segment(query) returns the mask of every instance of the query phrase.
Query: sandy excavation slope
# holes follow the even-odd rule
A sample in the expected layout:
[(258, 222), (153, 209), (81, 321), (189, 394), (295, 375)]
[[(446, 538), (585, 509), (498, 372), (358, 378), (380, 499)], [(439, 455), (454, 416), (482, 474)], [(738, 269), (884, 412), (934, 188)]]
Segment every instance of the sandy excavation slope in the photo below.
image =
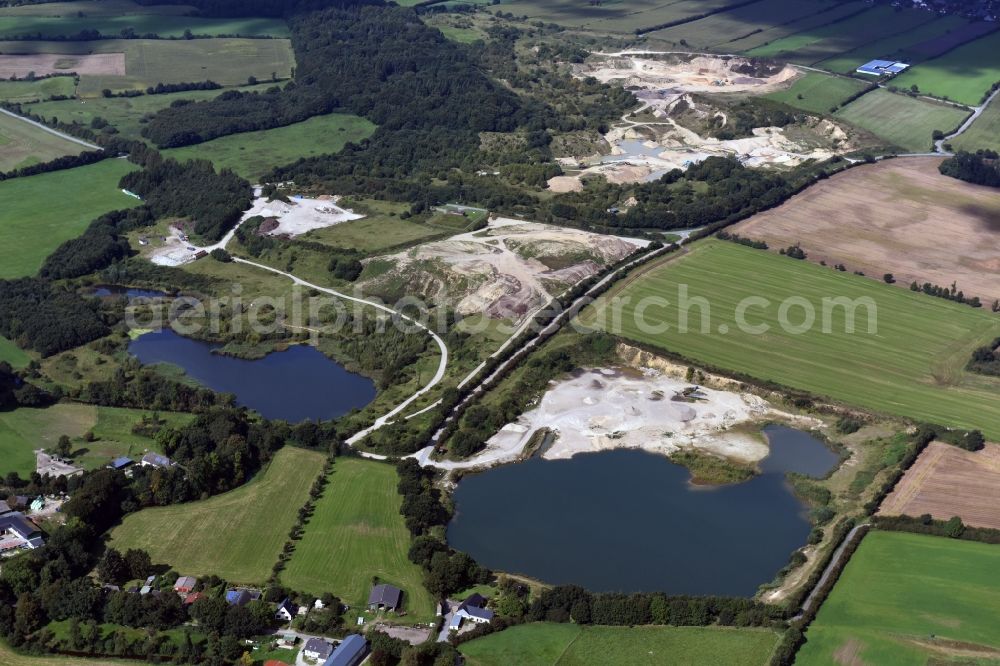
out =
[(569, 286), (596, 273), (604, 266), (617, 261), (650, 241), (612, 236), (512, 219), (498, 218), (490, 221), (486, 229), (455, 235), (446, 240), (427, 243), (397, 254), (375, 258), (368, 262), (392, 266), (388, 271), (373, 278), (363, 279), (362, 288), (368, 293), (387, 294), (401, 283), (407, 285), (407, 293), (454, 306), (463, 315), (484, 313), (491, 318), (520, 320)]
[(894, 159), (851, 169), (815, 185), (776, 208), (757, 215), (733, 228), (736, 233), (767, 241), (774, 249), (799, 242), (811, 261), (825, 260), (828, 264), (844, 263), (849, 271), (859, 270), (878, 279), (891, 272), (903, 288), (914, 280), (947, 286), (953, 282), (968, 295), (976, 295), (988, 303), (1000, 296), (1000, 190), (968, 184), (938, 173), (939, 158), (916, 157)]
[(585, 63), (573, 66), (574, 77), (592, 76), (606, 83), (616, 83), (631, 90), (641, 105), (603, 136), (612, 154), (605, 156), (577, 157), (569, 162), (580, 161), (586, 165), (580, 174), (556, 177), (549, 182), (550, 188), (558, 192), (572, 191), (581, 178), (599, 175), (614, 183), (637, 182), (654, 179), (673, 169), (682, 169), (713, 156), (735, 157), (750, 167), (793, 167), (809, 160), (823, 160), (854, 149), (845, 130), (835, 123), (816, 117), (809, 117), (788, 127), (760, 127), (753, 130), (752, 136), (723, 140), (694, 131), (677, 120), (683, 113), (687, 118), (718, 119), (726, 123), (724, 105), (717, 106), (691, 94), (737, 92), (748, 94), (764, 94), (785, 85), (799, 73), (790, 66), (761, 69), (756, 76), (740, 72), (741, 68), (757, 69), (745, 59), (739, 57), (623, 54), (595, 54)]
[(917, 516), (930, 513), (935, 519), (945, 520), (958, 515), (966, 525), (1000, 529), (1000, 444), (989, 444), (981, 451), (971, 452), (940, 442), (931, 442), (883, 503), (878, 513), (882, 515), (904, 515)]

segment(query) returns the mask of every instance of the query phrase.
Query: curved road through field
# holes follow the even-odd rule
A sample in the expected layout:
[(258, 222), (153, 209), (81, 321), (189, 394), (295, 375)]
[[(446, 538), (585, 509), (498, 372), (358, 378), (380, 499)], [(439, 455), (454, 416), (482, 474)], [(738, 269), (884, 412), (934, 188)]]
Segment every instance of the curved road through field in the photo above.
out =
[(439, 347), (441, 358), (437, 371), (428, 383), (387, 413), (377, 418), (372, 426), (360, 431), (345, 441), (351, 446), (372, 432), (389, 423), (391, 419), (404, 410), (414, 401), (437, 385), (443, 378), (447, 369), (448, 357), (448, 350), (442, 338), (431, 329), (415, 319), (378, 302), (370, 301), (345, 294), (329, 288), (319, 286), (304, 280), (290, 273), (262, 264), (233, 256), (233, 262), (251, 266), (290, 278), (295, 284), (310, 288), (346, 300), (370, 306), (403, 319), (428, 333)]

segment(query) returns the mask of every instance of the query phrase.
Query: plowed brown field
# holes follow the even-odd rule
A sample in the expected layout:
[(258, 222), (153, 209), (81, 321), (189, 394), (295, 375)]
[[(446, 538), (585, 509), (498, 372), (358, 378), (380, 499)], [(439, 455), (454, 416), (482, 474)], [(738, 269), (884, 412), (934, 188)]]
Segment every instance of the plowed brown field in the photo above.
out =
[(915, 515), (930, 514), (936, 519), (945, 520), (958, 515), (966, 525), (1000, 529), (1000, 444), (989, 444), (981, 451), (971, 452), (940, 442), (931, 442), (882, 505), (878, 513), (882, 515)]
[(893, 159), (854, 168), (815, 185), (776, 208), (757, 215), (734, 227), (735, 233), (766, 241), (774, 250), (800, 242), (810, 261), (824, 261), (829, 265), (844, 263), (849, 271), (859, 270), (878, 280), (886, 273), (892, 273), (902, 288), (914, 281), (949, 286), (954, 282), (967, 295), (977, 295), (987, 304), (1000, 297), (1000, 256), (995, 249), (1000, 238), (1000, 190), (970, 184), (939, 174), (940, 159), (929, 157)]

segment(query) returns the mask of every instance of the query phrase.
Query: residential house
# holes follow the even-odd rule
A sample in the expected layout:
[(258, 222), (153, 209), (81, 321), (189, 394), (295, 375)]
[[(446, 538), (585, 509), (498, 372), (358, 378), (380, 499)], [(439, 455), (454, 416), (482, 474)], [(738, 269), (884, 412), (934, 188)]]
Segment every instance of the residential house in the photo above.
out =
[(34, 549), (40, 547), (44, 542), (40, 529), (20, 512), (8, 512), (0, 517), (0, 552), (5, 552), (15, 549)]
[(402, 592), (399, 588), (386, 584), (377, 584), (372, 589), (368, 601), (368, 605), (371, 610), (385, 610), (396, 611), (401, 606)]
[(174, 591), (183, 596), (185, 596), (193, 591), (197, 584), (197, 579), (190, 576), (182, 576), (178, 578), (173, 587)]
[(355, 634), (351, 634), (343, 640), (325, 662), (323, 666), (356, 666), (362, 662), (368, 653), (368, 642), (361, 635)]
[(6, 500), (0, 500), (0, 515), (8, 513), (12, 511), (12, 509)]
[(278, 620), (289, 622), (296, 616), (298, 609), (287, 597), (275, 607), (275, 618)]
[(172, 466), (172, 461), (165, 456), (154, 452), (148, 452), (141, 458), (140, 463), (143, 466), (159, 468), (166, 468)]
[(479, 624), (488, 624), (494, 617), (494, 612), (486, 608), (487, 599), (478, 593), (474, 593), (459, 605), (452, 618), (449, 628), (453, 630), (458, 630), (466, 620)]
[(318, 661), (326, 661), (333, 652), (334, 646), (325, 639), (314, 637), (307, 640), (302, 650), (302, 655), (306, 658)]

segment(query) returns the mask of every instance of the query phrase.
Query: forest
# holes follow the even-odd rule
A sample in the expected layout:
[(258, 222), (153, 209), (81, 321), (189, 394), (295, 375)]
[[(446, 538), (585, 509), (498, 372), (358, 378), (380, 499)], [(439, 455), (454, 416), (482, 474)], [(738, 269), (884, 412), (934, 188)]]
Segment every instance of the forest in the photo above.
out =
[(1000, 187), (1000, 163), (996, 151), (980, 150), (975, 153), (961, 152), (943, 161), (939, 167), (940, 172), (945, 175), (975, 184), (993, 187)]

